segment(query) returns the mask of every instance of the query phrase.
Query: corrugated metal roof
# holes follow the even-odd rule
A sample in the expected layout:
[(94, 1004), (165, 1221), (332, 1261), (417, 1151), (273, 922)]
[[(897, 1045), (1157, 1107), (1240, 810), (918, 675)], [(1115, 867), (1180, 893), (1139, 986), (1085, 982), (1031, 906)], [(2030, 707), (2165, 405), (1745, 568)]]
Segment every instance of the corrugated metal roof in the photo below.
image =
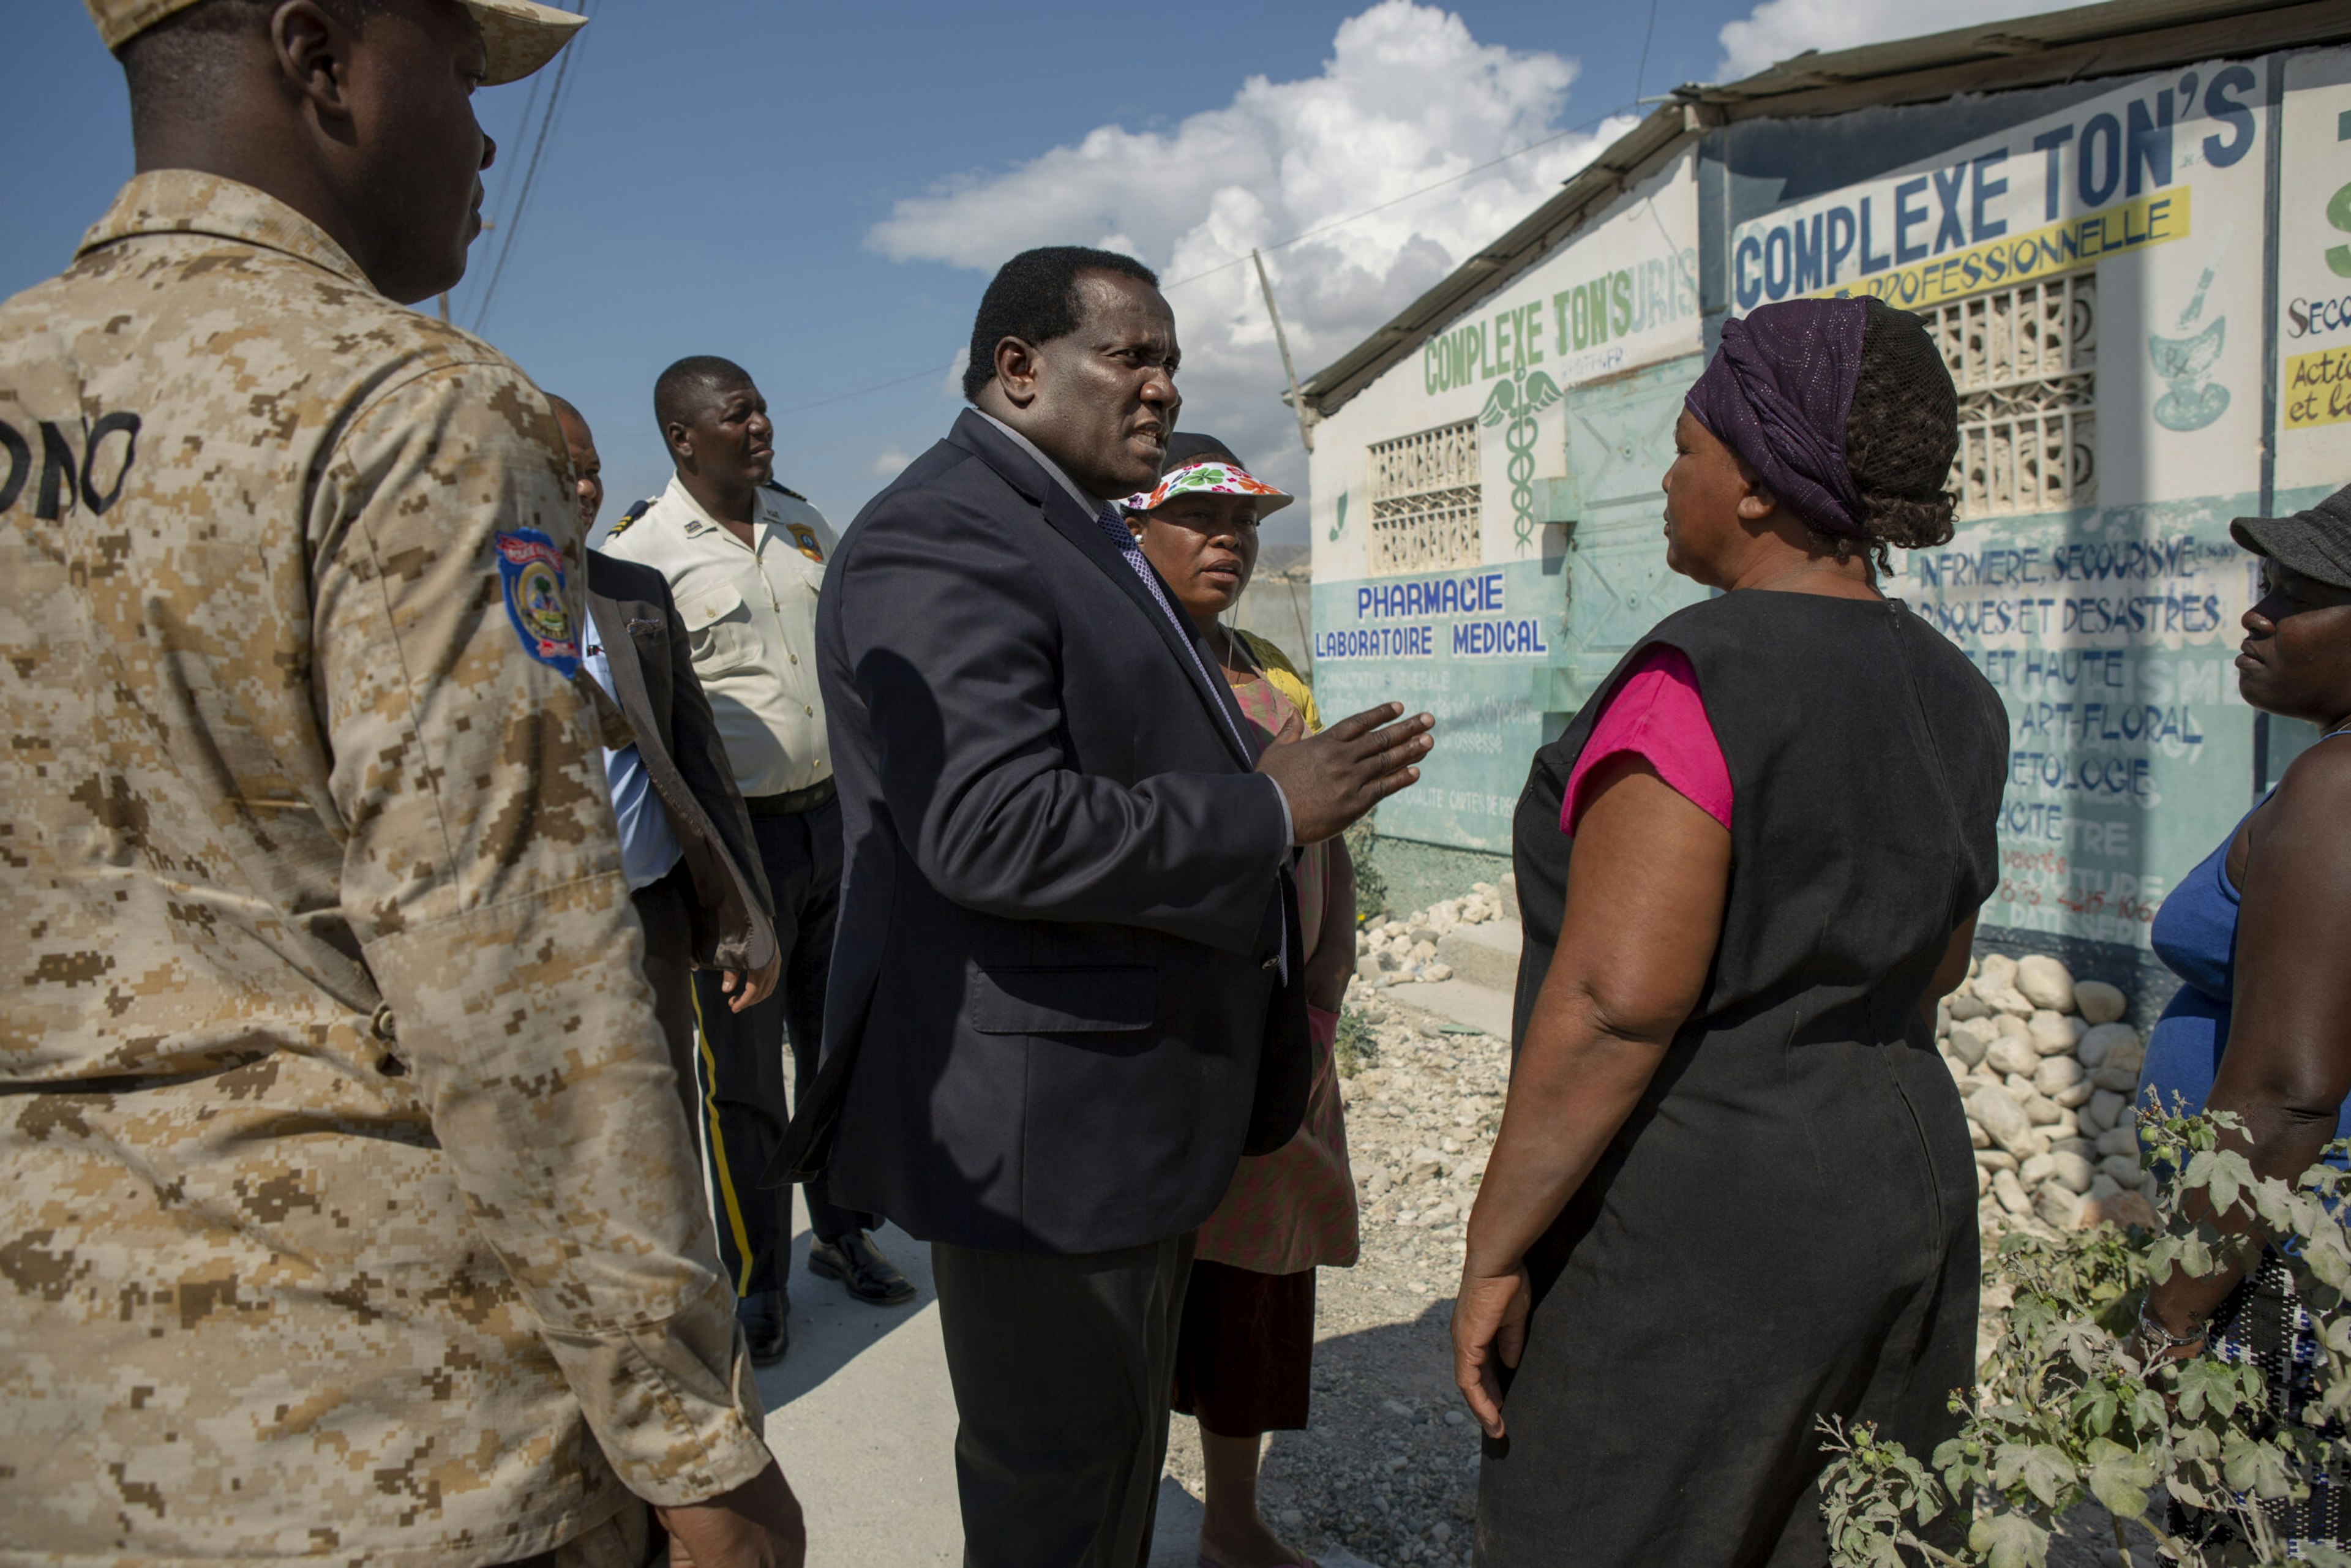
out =
[(2351, 3), (2327, 0), (2280, 5), (2273, 0), (2113, 0), (2095, 5), (1825, 54), (1810, 50), (1732, 84), (1683, 86), (1512, 229), (1479, 251), (1355, 348), (1308, 380), (1301, 392), (1316, 413), (1331, 413), (1475, 303), (1533, 266), (1631, 184), (1655, 172), (1708, 129), (1745, 119), (1804, 117), (2157, 69), (2200, 59), (2351, 39)]

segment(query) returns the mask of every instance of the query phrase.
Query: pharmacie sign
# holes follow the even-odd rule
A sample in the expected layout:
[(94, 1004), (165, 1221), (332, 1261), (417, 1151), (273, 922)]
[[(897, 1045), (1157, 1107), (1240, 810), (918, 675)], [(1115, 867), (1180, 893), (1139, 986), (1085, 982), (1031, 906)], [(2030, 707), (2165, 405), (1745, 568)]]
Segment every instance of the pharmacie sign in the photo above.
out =
[(1546, 658), (1552, 651), (1545, 630), (1538, 617), (1510, 614), (1504, 571), (1491, 570), (1366, 582), (1353, 589), (1353, 625), (1318, 629), (1312, 642), (1317, 663), (1372, 659), (1433, 659), (1444, 653), (1457, 658)]
[(1906, 308), (1924, 308), (1980, 291), (2047, 278), (2189, 235), (2193, 220), (2190, 168), (2229, 169), (2250, 154), (2256, 140), (2257, 75), (2242, 63), (2216, 62), (2147, 80), (1941, 157), (1934, 164), (1850, 187), (1739, 226), (1732, 241), (1732, 294), (1739, 311), (1788, 298), (1873, 295)]

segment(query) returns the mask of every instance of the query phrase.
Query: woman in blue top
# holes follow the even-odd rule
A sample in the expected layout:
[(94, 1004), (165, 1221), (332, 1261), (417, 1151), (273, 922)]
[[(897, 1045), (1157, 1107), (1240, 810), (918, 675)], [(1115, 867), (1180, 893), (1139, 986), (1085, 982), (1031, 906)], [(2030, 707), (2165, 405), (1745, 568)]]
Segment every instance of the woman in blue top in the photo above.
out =
[[(2204, 1108), (2233, 1112), (2245, 1122), (2239, 1145), (2258, 1175), (2293, 1180), (2346, 1127), (2346, 1096), (2351, 1096), (2351, 486), (2309, 510), (2285, 518), (2239, 518), (2231, 527), (2237, 541), (2263, 558), (2263, 597), (2242, 619), (2247, 634), (2236, 664), (2243, 699), (2262, 711), (2316, 722), (2325, 737), (2293, 763), (2276, 789), (2166, 900), (2150, 934), (2158, 954), (2186, 983), (2154, 1029), (2139, 1087)], [(2294, 1306), (2287, 1270), (2262, 1241), (2254, 1216), (2241, 1204), (2215, 1222), (2249, 1240), (2239, 1264), (2218, 1275), (2194, 1279), (2176, 1270), (2151, 1288), (2139, 1322), (2140, 1353), (2148, 1358), (2211, 1354), (2263, 1365), (2273, 1414), (2291, 1418), (2310, 1394), (2309, 1319)], [(2351, 1490), (2341, 1477), (2314, 1476), (2307, 1502), (2278, 1504), (2273, 1521), (2286, 1538), (2337, 1542), (2351, 1537)]]

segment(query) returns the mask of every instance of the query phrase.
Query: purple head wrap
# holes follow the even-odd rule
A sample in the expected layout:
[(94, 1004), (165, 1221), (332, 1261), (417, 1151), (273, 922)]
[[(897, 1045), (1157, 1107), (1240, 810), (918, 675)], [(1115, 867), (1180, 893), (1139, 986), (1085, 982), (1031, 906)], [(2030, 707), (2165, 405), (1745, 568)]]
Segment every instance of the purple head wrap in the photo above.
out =
[(1844, 455), (1844, 433), (1860, 367), (1867, 308), (1860, 298), (1790, 301), (1765, 305), (1743, 319), (1726, 320), (1718, 354), (1686, 396), (1686, 406), (1708, 430), (1754, 469), (1771, 496), (1810, 526), (1825, 532), (1854, 537), (1863, 533), (1864, 506)]

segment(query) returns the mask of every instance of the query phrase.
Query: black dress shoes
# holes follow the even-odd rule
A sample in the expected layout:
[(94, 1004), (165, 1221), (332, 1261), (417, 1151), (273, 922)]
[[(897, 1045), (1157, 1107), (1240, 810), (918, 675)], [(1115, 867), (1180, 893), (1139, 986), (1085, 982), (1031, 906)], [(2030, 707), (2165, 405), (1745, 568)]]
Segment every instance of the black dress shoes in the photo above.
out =
[(772, 1365), (784, 1358), (789, 1347), (789, 1298), (783, 1291), (770, 1290), (738, 1299), (737, 1305), (737, 1321), (745, 1330), (753, 1364), (759, 1366)]
[(841, 1281), (854, 1298), (874, 1304), (901, 1304), (914, 1299), (915, 1288), (879, 1250), (863, 1231), (850, 1231), (832, 1242), (812, 1237), (808, 1262), (811, 1273)]

